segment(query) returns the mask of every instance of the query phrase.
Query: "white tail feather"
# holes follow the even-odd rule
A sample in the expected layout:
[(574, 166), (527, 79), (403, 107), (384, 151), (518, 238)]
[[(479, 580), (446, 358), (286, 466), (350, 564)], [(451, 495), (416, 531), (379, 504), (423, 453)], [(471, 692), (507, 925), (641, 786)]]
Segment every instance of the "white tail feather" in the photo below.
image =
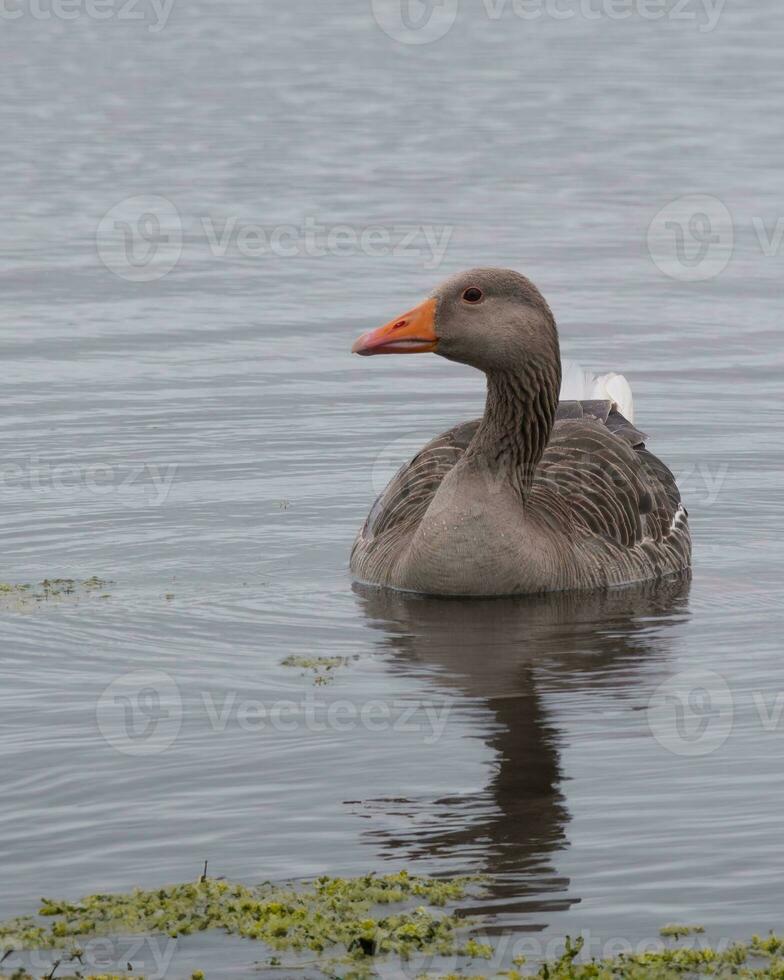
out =
[(598, 376), (589, 371), (584, 370), (578, 363), (568, 360), (562, 360), (562, 382), (560, 396), (561, 400), (577, 400), (608, 399), (614, 402), (621, 413), (630, 423), (634, 421), (633, 397), (630, 385), (624, 376), (614, 372)]

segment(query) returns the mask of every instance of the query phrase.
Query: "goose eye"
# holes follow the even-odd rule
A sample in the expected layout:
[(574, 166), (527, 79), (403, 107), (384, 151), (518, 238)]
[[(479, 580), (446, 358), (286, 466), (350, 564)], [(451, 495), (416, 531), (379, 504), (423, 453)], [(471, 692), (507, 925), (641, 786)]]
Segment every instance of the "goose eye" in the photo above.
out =
[(463, 300), (469, 303), (477, 303), (482, 299), (483, 295), (482, 291), (476, 287), (467, 288), (462, 295)]

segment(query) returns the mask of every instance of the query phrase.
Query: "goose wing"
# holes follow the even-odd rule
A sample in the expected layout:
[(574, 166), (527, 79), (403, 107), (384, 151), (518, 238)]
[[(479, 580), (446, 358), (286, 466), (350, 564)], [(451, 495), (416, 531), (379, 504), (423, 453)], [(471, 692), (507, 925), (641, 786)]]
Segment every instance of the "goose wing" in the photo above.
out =
[[(413, 459), (402, 466), (376, 500), (358, 537), (354, 547), (390, 532), (396, 536), (404, 536), (407, 529), (413, 532), (423, 517), (445, 476), (461, 458), (480, 425), (481, 419), (475, 419), (458, 425), (431, 440)], [(645, 436), (631, 425), (620, 413), (613, 409), (613, 402), (609, 400), (595, 400), (585, 401), (567, 400), (559, 403), (555, 423), (580, 420), (598, 423), (629, 445), (643, 445)], [(549, 463), (557, 469), (569, 452), (568, 440), (557, 440), (558, 449), (553, 453)], [(561, 426), (555, 424), (551, 445)]]
[(477, 419), (457, 426), (433, 439), (409, 462), (403, 465), (376, 500), (353, 545), (350, 563), (353, 573), (368, 581), (378, 581), (384, 569), (388, 568), (407, 543), (422, 519), (445, 476), (463, 455), (481, 421)]
[(481, 419), (476, 419), (456, 426), (433, 439), (409, 462), (402, 466), (376, 500), (360, 533), (360, 537), (377, 537), (385, 532), (404, 527), (414, 528), (419, 524), (445, 476), (461, 458), (479, 426)]
[(599, 403), (576, 403), (580, 407), (590, 404), (593, 410), (589, 414), (579, 409), (556, 424), (538, 468), (532, 489), (531, 502), (542, 519), (561, 531), (567, 528), (590, 533), (625, 549), (632, 549), (639, 545), (660, 545), (685, 521), (686, 515), (673, 474), (660, 460), (645, 448), (645, 435), (634, 427), (612, 404), (604, 417), (594, 407)]

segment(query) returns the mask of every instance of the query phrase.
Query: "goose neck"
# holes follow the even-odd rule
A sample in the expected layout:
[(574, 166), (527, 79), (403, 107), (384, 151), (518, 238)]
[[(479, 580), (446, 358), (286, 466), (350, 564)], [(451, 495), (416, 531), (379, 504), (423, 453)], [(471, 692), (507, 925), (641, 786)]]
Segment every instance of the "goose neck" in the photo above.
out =
[(486, 407), (481, 424), (466, 452), (466, 458), (480, 465), (494, 476), (508, 481), (524, 496), (528, 491), (536, 468), (547, 444), (557, 408), (560, 383), (560, 366), (530, 363), (523, 369), (515, 371), (488, 371)]

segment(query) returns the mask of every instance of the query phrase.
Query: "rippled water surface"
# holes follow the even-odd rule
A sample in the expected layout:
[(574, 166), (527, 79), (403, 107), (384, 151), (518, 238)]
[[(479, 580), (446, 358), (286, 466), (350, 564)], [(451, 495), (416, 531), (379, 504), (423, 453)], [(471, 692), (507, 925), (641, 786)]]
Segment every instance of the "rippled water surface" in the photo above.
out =
[[(212, 873), (248, 881), (400, 869), (489, 873), (488, 928), (549, 938), (580, 932), (639, 943), (667, 920), (700, 921), (714, 940), (782, 924), (782, 635), (780, 253), (774, 234), (781, 212), (781, 19), (773, 0), (747, 5), (728, 0), (713, 31), (696, 20), (595, 17), (520, 19), (509, 4), (498, 20), (466, 1), (450, 31), (428, 45), (401, 44), (380, 30), (363, 0), (332, 5), (176, 2), (167, 22), (21, 17), (3, 22), (0, 40), (4, 150), (0, 158), (2, 333), (2, 573), (7, 584), (99, 577), (106, 585), (0, 596), (2, 641), (0, 842), (3, 916), (32, 909), (40, 894), (67, 895), (192, 879), (208, 857)], [(565, 353), (598, 370), (623, 370), (635, 390), (638, 425), (678, 475), (692, 522), (695, 556), (692, 581), (597, 597), (445, 602), (353, 590), (346, 563), (353, 536), (385, 478), (421, 441), (482, 409), (481, 376), (435, 357), (351, 359), (352, 338), (414, 304), (444, 275), (473, 264), (512, 265), (535, 279), (555, 309)], [(733, 217), (734, 247), (725, 268), (697, 282), (665, 274), (648, 254), (648, 225), (667, 203), (693, 193), (717, 198)], [(167, 275), (147, 280), (96, 232), (106, 211), (141, 194), (166, 199), (164, 266), (182, 238), (182, 255)], [(242, 943), (219, 955), (206, 939), (181, 941), (170, 977), (214, 960), (225, 974), (250, 975), (259, 951)], [(284, 248), (255, 255), (235, 235), (247, 226), (286, 227)], [(290, 656), (343, 658), (324, 682), (282, 662)], [(355, 242), (367, 228), (385, 228), (396, 254), (377, 254)], [(447, 242), (440, 262), (419, 226)], [(306, 243), (315, 222), (321, 247)]]

